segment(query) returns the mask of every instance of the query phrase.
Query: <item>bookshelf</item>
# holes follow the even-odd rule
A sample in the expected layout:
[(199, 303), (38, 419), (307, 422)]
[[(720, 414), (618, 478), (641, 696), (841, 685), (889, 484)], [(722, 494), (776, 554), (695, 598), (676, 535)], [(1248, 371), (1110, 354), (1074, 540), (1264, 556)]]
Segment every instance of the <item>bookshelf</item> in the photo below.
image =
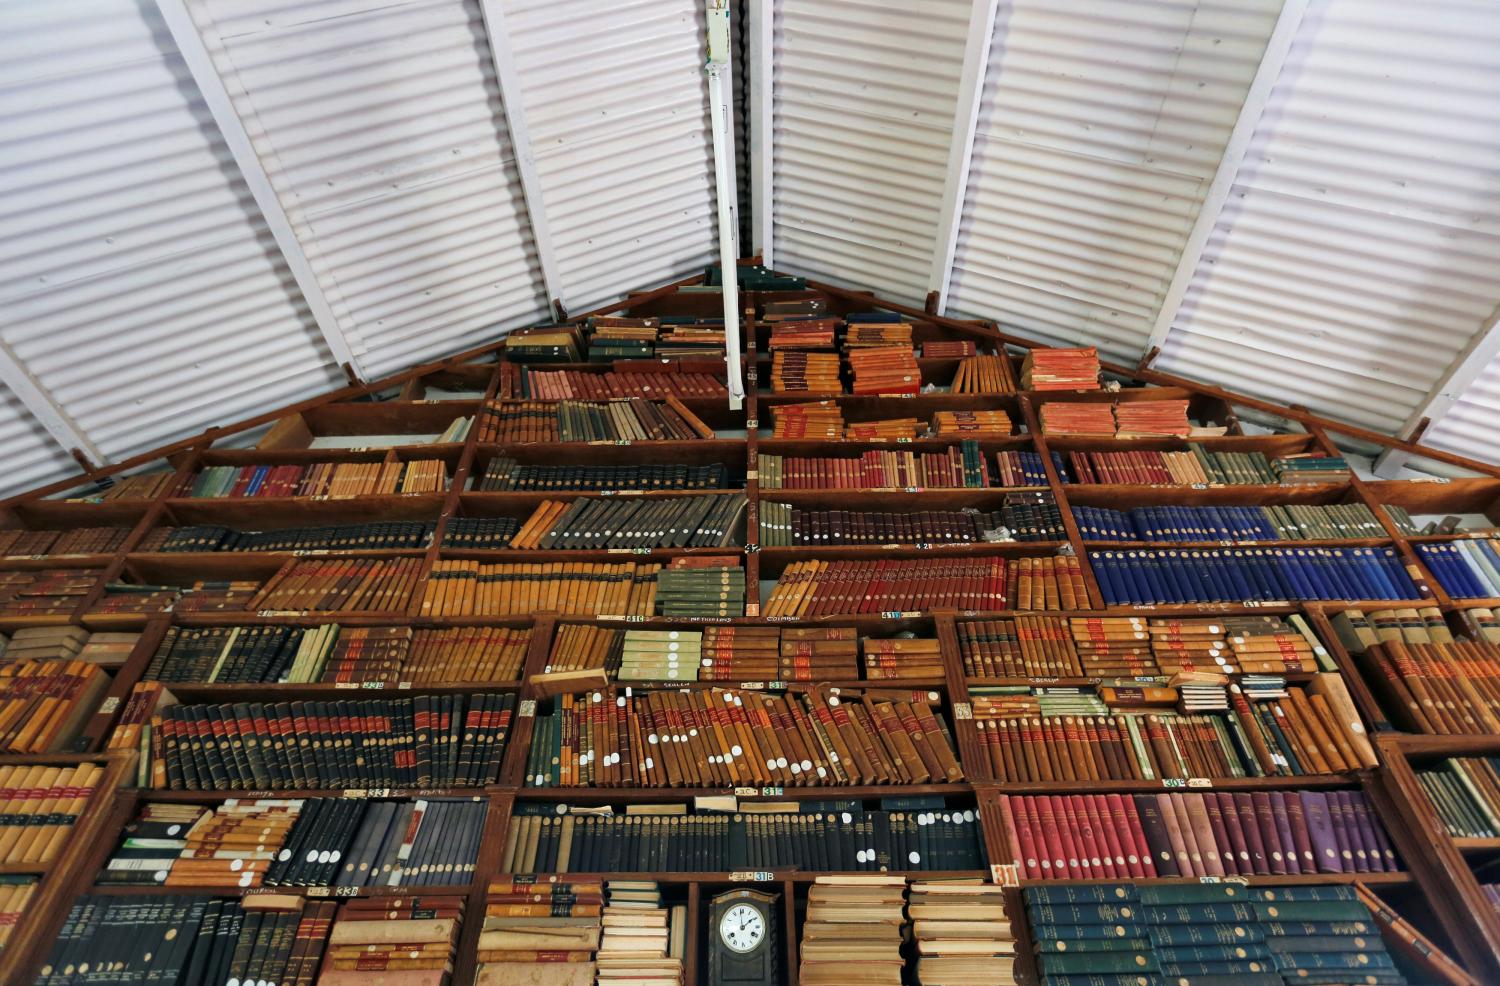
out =
[[(1423, 736), (1396, 731), (1382, 697), (1337, 638), (1330, 617), (1348, 607), (1434, 606), (1447, 617), (1496, 600), (1450, 598), (1415, 547), (1471, 534), (1407, 535), (1388, 511), (1486, 518), (1500, 510), (1500, 467), (1463, 461), (1479, 478), (1434, 482), (1363, 481), (1356, 476), (1304, 485), (1075, 483), (1058, 468), (1072, 453), (1204, 452), (1338, 455), (1331, 433), (1419, 451), (1443, 462), (1456, 458), (1141, 367), (1104, 366), (1122, 390), (892, 396), (770, 392), (770, 328), (759, 316), (767, 303), (820, 299), (833, 317), (880, 308), (913, 321), (913, 341), (972, 340), (984, 351), (1001, 345), (1018, 381), (1024, 342), (987, 325), (951, 319), (814, 283), (803, 291), (743, 292), (747, 400), (734, 411), (722, 399), (684, 396), (680, 403), (714, 430), (713, 438), (520, 443), (484, 440), (480, 423), (487, 409), (521, 406), (515, 371), (499, 343), (205, 433), (119, 465), (118, 474), (147, 466), (173, 475), (152, 496), (91, 501), (66, 496), (107, 475), (104, 470), (0, 503), (0, 530), (124, 529), (116, 549), (85, 554), (0, 556), (0, 572), (69, 571), (92, 581), (66, 612), (0, 615), (0, 630), (53, 624), (142, 634), (67, 756), (103, 758), (116, 780), (74, 834), (81, 849), (53, 869), (26, 920), (40, 943), (57, 932), (74, 897), (88, 891), (138, 806), (153, 802), (215, 806), (232, 797), (475, 798), (488, 806), (472, 880), (421, 891), (467, 898), (454, 982), (471, 979), (488, 882), (498, 872), (515, 817), (560, 806), (692, 805), (695, 798), (733, 796), (742, 803), (855, 801), (875, 809), (884, 798), (942, 798), (942, 810), (974, 816), (988, 865), (945, 875), (984, 876), (1020, 888), (999, 807), (1005, 796), (1219, 792), (1358, 792), (1369, 802), (1406, 865), (1398, 872), (1231, 877), (1255, 886), (1362, 881), (1453, 952), (1478, 978), (1500, 975), (1500, 920), (1484, 901), (1470, 862), (1500, 851), (1497, 840), (1451, 840), (1428, 806), (1411, 768), (1443, 756), (1500, 753), (1500, 738)], [(538, 718), (556, 699), (536, 683), (562, 626), (699, 630), (708, 627), (845, 628), (875, 639), (907, 631), (938, 642), (942, 674), (913, 680), (831, 680), (833, 687), (933, 692), (965, 777), (956, 783), (681, 787), (538, 787), (525, 770)], [(959, 628), (967, 622), (1035, 615), (1063, 620), (1126, 615), (1146, 617), (1300, 616), (1325, 649), (1379, 755), (1379, 766), (1330, 774), (1143, 780), (995, 780), (972, 713), (975, 696), (994, 688), (1072, 688), (1098, 685), (1099, 676), (981, 677), (964, 669)], [(312, 629), (331, 622), (346, 628), (405, 626), (417, 630), (499, 627), (530, 633), (520, 675), (497, 680), (259, 683), (172, 682), (167, 686), (181, 704), (407, 699), (496, 693), (516, 699), (497, 782), (480, 787), (213, 791), (135, 789), (130, 754), (105, 751), (111, 733), (169, 630), (270, 626)], [(1090, 553), (1122, 545), (1084, 537), (1071, 508), (1333, 505), (1366, 506), (1382, 527), (1365, 538), (1292, 541), (1131, 542), (1127, 548), (1161, 550), (1282, 547), (1390, 549), (1412, 578), (1415, 600), (1303, 600), (1108, 606)], [(423, 609), (424, 593), (440, 563), (522, 564), (651, 563), (727, 555), (745, 571), (744, 616), (666, 617), (533, 610), (500, 615), (440, 616)], [(1061, 554), (1078, 559), (1085, 607), (1050, 610), (905, 608), (793, 618), (761, 616), (778, 578), (798, 563), (1050, 558)], [(770, 437), (779, 407), (831, 399), (847, 424), (957, 412), (1005, 410), (1014, 433), (974, 439), (992, 474), (987, 487), (766, 487), (762, 456), (852, 458), (867, 452), (946, 453), (964, 437), (837, 441)], [(731, 547), (573, 550), (455, 547), (443, 539), (455, 520), (509, 518), (523, 523), (543, 501), (634, 497), (646, 502), (741, 492), (748, 500)], [(998, 509), (1012, 493), (1047, 493), (1058, 506), (1063, 530), (1048, 540), (934, 544), (892, 543), (762, 545), (762, 505), (787, 504), (801, 510), (908, 512)], [(269, 580), (291, 564), (319, 560), (408, 561), (415, 567), (412, 590), (382, 609), (100, 608), (120, 585), (188, 587), (200, 581)], [(443, 489), (412, 493), (227, 497), (185, 495), (205, 469), (248, 466), (391, 465), (441, 462)], [(658, 880), (672, 902), (688, 904), (686, 982), (704, 975), (707, 901), (732, 886), (780, 893), (784, 981), (796, 983), (798, 932), (812, 870), (779, 867), (747, 871), (613, 872), (601, 876)], [(210, 526), (256, 531), (399, 521), (432, 525), (424, 547), (282, 551), (165, 551), (153, 538), (157, 529)], [(722, 466), (727, 488), (716, 490), (480, 490), (491, 463), (507, 459), (526, 467)], [(1043, 404), (1139, 402), (1185, 400), (1193, 421), (1222, 428), (1224, 434), (1197, 438), (1127, 438), (1046, 434), (1040, 422)], [(635, 316), (717, 316), (718, 294), (680, 284), (628, 298), (614, 309)], [(114, 886), (96, 892), (129, 898), (180, 892), (228, 897), (276, 892), (314, 898), (400, 894), (403, 887), (181, 888)], [(998, 486), (994, 461), (999, 452), (1037, 453), (1046, 484)], [(3, 954), (0, 981), (27, 981), (45, 949), (12, 947)], [(687, 689), (781, 693), (798, 682), (694, 681)], [(922, 383), (947, 386), (958, 359), (918, 357)], [(1279, 413), (1292, 430), (1265, 434), (1241, 421), (1237, 408)], [(542, 372), (608, 373), (611, 363), (534, 364)], [(475, 419), (460, 441), (437, 441), (457, 418)], [(1018, 968), (1036, 974), (1022, 933)], [(637, 694), (677, 685), (630, 681)], [(694, 371), (723, 371), (711, 361), (688, 360)]]

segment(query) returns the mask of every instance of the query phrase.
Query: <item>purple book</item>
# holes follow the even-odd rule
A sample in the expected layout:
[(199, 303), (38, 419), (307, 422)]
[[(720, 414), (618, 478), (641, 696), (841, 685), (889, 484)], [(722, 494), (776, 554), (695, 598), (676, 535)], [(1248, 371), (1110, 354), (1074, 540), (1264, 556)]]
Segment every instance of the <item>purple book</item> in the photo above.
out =
[(1348, 792), (1349, 808), (1355, 819), (1371, 863), (1371, 872), (1394, 872), (1397, 868), (1394, 851), (1391, 847), (1380, 823), (1362, 792)]
[(1294, 792), (1285, 794), (1286, 811), (1297, 851), (1301, 872), (1310, 874), (1318, 871), (1317, 863), (1305, 817), (1304, 803)]
[(1250, 868), (1244, 872), (1252, 874), (1269, 874), (1270, 870), (1265, 846), (1261, 837), (1261, 832), (1253, 801), (1248, 793), (1235, 793), (1233, 797), (1235, 805), (1235, 813), (1245, 838), (1250, 856)]
[(1270, 873), (1274, 875), (1284, 875), (1288, 872), (1285, 860), (1286, 852), (1294, 848), (1288, 843), (1282, 843), (1271, 800), (1268, 793), (1258, 791), (1250, 793), (1255, 810)]
[(1286, 805), (1286, 794), (1280, 791), (1273, 791), (1268, 793), (1277, 830), (1283, 853), (1287, 874), (1300, 874), (1302, 870), (1296, 841), (1293, 835), (1290, 818)]
[(1323, 792), (1297, 792), (1303, 805), (1304, 814), (1317, 863), (1317, 867), (1320, 872), (1344, 873), (1345, 868), (1334, 828), (1327, 797)]

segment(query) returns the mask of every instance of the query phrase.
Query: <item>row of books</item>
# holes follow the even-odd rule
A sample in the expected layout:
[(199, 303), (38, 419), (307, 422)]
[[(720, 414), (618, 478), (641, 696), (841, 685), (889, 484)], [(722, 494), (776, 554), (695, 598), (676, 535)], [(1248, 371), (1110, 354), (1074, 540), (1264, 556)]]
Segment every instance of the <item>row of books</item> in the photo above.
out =
[(803, 618), (842, 613), (876, 613), (897, 611), (897, 607), (918, 610), (953, 608), (964, 610), (1045, 609), (1088, 608), (1088, 595), (1077, 560), (1069, 555), (1039, 558), (976, 558), (845, 561), (811, 560), (791, 563), (784, 569), (763, 606), (762, 615)]
[(655, 563), (611, 563), (577, 562), (494, 564), (455, 560), (436, 561), (425, 585), (421, 608), (422, 616), (486, 615), (501, 616), (528, 616), (541, 611), (580, 616), (615, 615), (653, 615), (656, 611), (657, 577), (664, 567)]
[(99, 884), (180, 887), (415, 887), (467, 885), (472, 881), (488, 807), (484, 799), (429, 798), (410, 800), (316, 798), (308, 799), (230, 799), (210, 809), (200, 805), (144, 803), (97, 878)]
[(578, 491), (669, 490), (718, 489), (729, 488), (729, 470), (722, 464), (694, 465), (670, 464), (619, 466), (600, 465), (584, 466), (560, 466), (519, 463), (510, 457), (496, 456), (488, 461), (475, 489), (485, 492), (528, 491)]
[(209, 466), (200, 471), (182, 495), (193, 498), (320, 497), (335, 498), (375, 495), (443, 492), (448, 486), (448, 470), (445, 461), (434, 459), (378, 462), (333, 462), (283, 465)]
[(488, 405), (480, 419), (478, 439), (481, 443), (506, 443), (688, 440), (713, 437), (713, 432), (678, 400), (670, 396), (662, 401), (628, 398), (597, 402), (566, 400), (551, 402), (528, 401), (494, 402)]
[(509, 542), (511, 547), (521, 549), (562, 550), (601, 550), (615, 548), (676, 548), (721, 547), (733, 544), (747, 504), (744, 493), (676, 497), (668, 499), (616, 498), (580, 498), (569, 501), (543, 501)]
[(386, 559), (351, 558), (329, 559), (292, 558), (239, 607), (246, 610), (268, 610), (282, 612), (337, 611), (404, 612), (421, 580), (424, 565), (423, 558), (403, 557)]
[(662, 616), (718, 617), (743, 616), (745, 611), (745, 572), (736, 556), (696, 556), (675, 559), (657, 575), (656, 610)]
[(352, 701), (170, 705), (159, 710), (151, 725), (152, 786), (177, 790), (278, 790), (319, 788), (480, 786), (496, 781), (515, 705), (513, 694), (474, 694)]
[(54, 862), (66, 844), (73, 828), (102, 781), (103, 767), (97, 762), (63, 766), (40, 764), (0, 766), (0, 864), (23, 866), (45, 865)]
[(973, 355), (960, 360), (949, 390), (957, 394), (1002, 394), (1013, 393), (1016, 388), (1008, 357), (1001, 355)]
[[(931, 808), (865, 810), (856, 803), (767, 803), (750, 812), (688, 814), (683, 804), (628, 805), (623, 815), (575, 807), (560, 815), (552, 805), (514, 814), (502, 854), (501, 871), (507, 873), (622, 873), (711, 872), (790, 869), (818, 872), (867, 871), (971, 871), (985, 868), (978, 814), (972, 809), (944, 808), (939, 797)], [(907, 799), (931, 803), (932, 798)]]
[(1466, 539), (1443, 543), (1420, 543), (1413, 545), (1424, 563), (1450, 597), (1457, 598), (1487, 598), (1500, 596), (1500, 553), (1497, 549), (1497, 542), (1490, 539)]
[(1353, 886), (1244, 887), (1228, 883), (1180, 886), (1141, 886), (1130, 882), (1059, 887), (1028, 887), (1022, 894), (1033, 930), (1038, 970), (1047, 986), (1090, 986), (1103, 982), (1237, 982), (1249, 984), (1402, 983), (1406, 981), (1384, 943), (1369, 906)]
[(69, 615), (83, 602), (83, 598), (91, 593), (98, 580), (98, 571), (86, 569), (46, 569), (42, 570), (0, 572), (0, 614), (15, 616)]
[(1319, 671), (1321, 646), (1302, 616), (1245, 615), (1214, 618), (1081, 617), (1072, 618), (1029, 616), (983, 621), (963, 621), (957, 625), (961, 655), (967, 675), (980, 678), (1100, 677), (1169, 676), (1185, 672), (1280, 674)]
[(1207, 877), (1399, 871), (1401, 865), (1379, 819), (1361, 791), (1258, 791), (1249, 793), (1189, 792), (1131, 795), (1109, 794), (999, 796), (1000, 811), (1010, 853), (1023, 879), (1124, 879), (1148, 877)]
[(1464, 641), (1413, 643), (1388, 639), (1369, 646), (1356, 655), (1356, 661), (1375, 689), (1383, 694), (1385, 710), (1404, 727), (1422, 733), (1444, 735), (1487, 735), (1500, 733), (1500, 647), (1488, 641)]
[(859, 653), (864, 652), (866, 679), (875, 680), (943, 678), (940, 648), (936, 640), (904, 637), (859, 639), (853, 627), (707, 626), (700, 630), (631, 630), (575, 624), (560, 625), (544, 669), (530, 680), (546, 694), (559, 694), (579, 686), (601, 686), (612, 680), (642, 680), (643, 674), (664, 681), (777, 682), (853, 681), (860, 677)]
[(598, 691), (558, 697), (554, 711), (536, 717), (526, 775), (531, 786), (592, 787), (692, 787), (951, 783), (964, 779), (949, 726), (934, 702), (913, 701), (910, 694), (815, 687), (799, 692), (772, 693), (718, 688), (677, 692)]
[(1066, 454), (1067, 470), (1059, 470), (1061, 481), (1085, 484), (1166, 485), (1254, 485), (1277, 484), (1278, 478), (1266, 456), (1258, 451), (1246, 452), (1210, 451), (1198, 443), (1191, 443), (1187, 451), (1071, 451)]
[(824, 489), (985, 488), (990, 485), (990, 471), (977, 442), (967, 440), (945, 452), (920, 453), (876, 450), (864, 453), (857, 458), (835, 457), (787, 457), (761, 453), (757, 455), (757, 473), (760, 489)]
[(1001, 781), (1137, 780), (1315, 775), (1351, 772), (1376, 764), (1357, 714), (1336, 676), (1320, 675), (1316, 687), (1280, 682), (1263, 697), (1236, 685), (1231, 687), (1231, 708), (1223, 713), (1195, 714), (1170, 708), (1183, 702), (1176, 688), (1116, 684), (1098, 689), (1107, 715), (1076, 715), (1045, 711), (1044, 703), (1025, 693), (1006, 695), (1011, 701), (989, 705), (982, 693), (974, 692), (976, 725), (992, 775)]
[(110, 682), (109, 676), (96, 664), (75, 660), (23, 660), (0, 665), (0, 751), (7, 753), (43, 753), (68, 751), (85, 723), (95, 710)]
[(1500, 838), (1500, 757), (1454, 757), (1416, 771), (1416, 775), (1449, 835), (1458, 838)]
[(64, 531), (54, 530), (29, 530), (17, 529), (0, 531), (0, 557), (26, 557), (44, 555), (77, 555), (113, 553), (123, 546), (132, 529), (128, 527), (84, 527)]
[(521, 521), (512, 517), (455, 517), (449, 518), (443, 530), (442, 545), (445, 549), (472, 550), (499, 550), (510, 546), (512, 539), (520, 529)]
[(165, 552), (257, 552), (352, 551), (426, 548), (436, 524), (426, 521), (387, 521), (377, 523), (341, 524), (262, 531), (239, 531), (220, 525), (201, 525), (166, 528), (160, 543), (154, 550)]
[(1013, 541), (1054, 541), (1067, 539), (1060, 513), (1049, 494), (1008, 493), (999, 511), (984, 511), (976, 509), (899, 512), (833, 510), (803, 510), (789, 504), (762, 501), (759, 514), (759, 542), (762, 547), (881, 544), (956, 544)]
[(518, 681), (530, 638), (530, 630), (488, 627), (419, 628), (408, 627), (352, 627), (327, 624), (311, 628), (266, 625), (229, 627), (168, 627), (143, 675), (144, 680), (201, 684), (288, 683)]
[[(1049, 486), (1049, 481), (1042, 454), (1024, 450), (1002, 450), (996, 453), (997, 467), (995, 474), (999, 485), (1007, 487), (1026, 486)], [(1060, 477), (1066, 477), (1066, 466), (1059, 452), (1051, 452), (1052, 464)]]
[(169, 470), (139, 473), (134, 475), (116, 477), (107, 477), (99, 481), (102, 490), (88, 498), (100, 502), (155, 499), (168, 491), (175, 483), (176, 472)]
[(516, 392), (506, 396), (532, 400), (554, 400), (573, 399), (604, 400), (629, 397), (658, 398), (668, 394), (678, 397), (712, 398), (725, 396), (727, 392), (724, 382), (707, 373), (673, 371), (672, 364), (666, 364), (659, 373), (654, 366), (649, 372), (625, 372), (613, 370), (601, 373), (575, 370), (545, 371), (521, 368)]
[(1071, 403), (1051, 402), (1040, 404), (1039, 415), (1043, 431), (1048, 435), (1141, 438), (1187, 437), (1194, 433), (1194, 425), (1188, 420), (1188, 400), (1149, 400), (1145, 401), (1120, 401), (1116, 403)]
[(1111, 541), (1163, 541), (1182, 542), (1328, 539), (1337, 540), (1387, 537), (1385, 530), (1373, 513), (1364, 504), (1336, 504), (1330, 505), (1186, 506), (1141, 507), (1123, 511), (1082, 505), (1072, 507), (1075, 522), (1086, 540)]
[(1394, 548), (1225, 548), (1221, 549), (1093, 551), (1088, 556), (1106, 605), (1130, 605), (1287, 600), (1417, 599), (1422, 596)]

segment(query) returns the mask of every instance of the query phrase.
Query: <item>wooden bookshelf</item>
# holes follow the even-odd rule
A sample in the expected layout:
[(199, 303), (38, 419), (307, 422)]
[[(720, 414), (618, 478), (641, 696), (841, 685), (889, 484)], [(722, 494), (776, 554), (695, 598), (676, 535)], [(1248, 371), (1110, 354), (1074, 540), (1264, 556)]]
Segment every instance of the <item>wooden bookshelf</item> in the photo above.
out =
[[(1382, 522), (1383, 532), (1365, 539), (1245, 542), (1246, 546), (1393, 547), (1412, 572), (1425, 604), (1449, 614), (1490, 601), (1448, 599), (1412, 547), (1435, 536), (1403, 534), (1383, 506), (1392, 505), (1420, 514), (1500, 515), (1500, 467), (1463, 460), (1480, 478), (1435, 482), (1348, 481), (1302, 485), (1161, 485), (1065, 483), (1050, 453), (1188, 450), (1276, 455), (1336, 451), (1330, 433), (1371, 440), (1369, 432), (1144, 369), (1105, 365), (1108, 375), (1131, 383), (1119, 391), (1057, 391), (986, 395), (947, 393), (958, 360), (919, 357), (923, 383), (940, 389), (910, 397), (770, 393), (769, 327), (757, 316), (766, 301), (822, 297), (831, 316), (885, 307), (912, 320), (914, 340), (973, 339), (983, 351), (1003, 346), (1018, 380), (1020, 341), (984, 324), (949, 319), (819, 284), (804, 292), (742, 292), (747, 398), (733, 411), (722, 399), (684, 398), (682, 402), (716, 431), (713, 439), (649, 442), (481, 443), (477, 417), (501, 392), (502, 342), (219, 428), (89, 475), (0, 503), (0, 529), (128, 528), (116, 550), (85, 555), (0, 557), (0, 572), (63, 568), (92, 573), (94, 585), (67, 613), (0, 617), (0, 629), (66, 624), (143, 633), (80, 737), (78, 756), (107, 758), (116, 784), (74, 831), (79, 849), (54, 868), (0, 963), (0, 981), (29, 981), (77, 894), (88, 892), (123, 827), (142, 803), (155, 801), (213, 805), (231, 797), (476, 797), (489, 804), (473, 881), (421, 891), (468, 896), (454, 982), (472, 978), (487, 884), (498, 868), (514, 809), (542, 805), (692, 804), (694, 797), (730, 794), (748, 802), (943, 797), (949, 806), (976, 812), (991, 869), (952, 874), (913, 872), (910, 877), (993, 876), (1015, 885), (996, 800), (1001, 794), (1161, 792), (1162, 781), (996, 782), (968, 711), (972, 689), (1002, 686), (1072, 687), (1096, 684), (1097, 678), (982, 678), (965, 675), (957, 622), (977, 617), (1119, 615), (1151, 616), (1303, 615), (1327, 650), (1379, 752), (1380, 767), (1344, 774), (1213, 779), (1206, 790), (1359, 790), (1367, 796), (1407, 864), (1404, 872), (1248, 877), (1250, 885), (1363, 882), (1413, 908), (1427, 908), (1459, 957), (1478, 977), (1500, 976), (1500, 922), (1488, 908), (1465, 858), (1500, 848), (1500, 840), (1447, 840), (1417, 786), (1410, 764), (1445, 755), (1500, 753), (1500, 738), (1401, 735), (1331, 629), (1330, 616), (1360, 600), (1105, 607), (1089, 550), (1219, 548), (1225, 542), (1103, 542), (1083, 538), (1070, 507), (1362, 504)], [(561, 623), (630, 628), (733, 626), (840, 626), (878, 637), (908, 630), (939, 640), (944, 675), (914, 681), (839, 681), (831, 684), (935, 691), (966, 776), (953, 784), (723, 788), (534, 787), (523, 778), (540, 692), (533, 683)], [(502, 626), (533, 634), (519, 681), (386, 682), (376, 689), (312, 684), (168, 684), (181, 702), (283, 701), (507, 692), (519, 700), (498, 782), (484, 787), (425, 790), (186, 791), (113, 789), (135, 772), (126, 755), (103, 753), (111, 729), (169, 627), (312, 626), (331, 622), (350, 627), (405, 625), (415, 628)], [(291, 558), (325, 552), (171, 552), (141, 548), (156, 528), (214, 524), (239, 530), (275, 530), (379, 521), (430, 522), (433, 537), (424, 548), (326, 552), (340, 558), (417, 558), (422, 572), (409, 603), (390, 612), (167, 611), (146, 613), (97, 613), (111, 584), (187, 586), (198, 579), (267, 578)], [(463, 559), (485, 562), (662, 561), (695, 554), (735, 556), (745, 571), (745, 617), (614, 617), (610, 614), (431, 617), (421, 612), (422, 589), (436, 562)], [(1054, 556), (1061, 551), (1078, 557), (1091, 609), (1046, 612), (909, 610), (770, 620), (759, 617), (766, 587), (796, 561)], [(935, 411), (1004, 409), (1016, 433), (976, 439), (993, 469), (986, 488), (763, 489), (758, 455), (856, 457), (867, 450), (937, 452), (957, 446), (963, 435), (900, 441), (820, 441), (769, 437), (777, 407), (833, 399), (850, 423), (911, 416), (926, 421)], [(629, 495), (651, 500), (743, 490), (748, 502), (742, 529), (731, 548), (543, 551), (445, 547), (442, 535), (454, 518), (526, 518), (542, 501)], [(1053, 540), (933, 545), (883, 544), (771, 547), (760, 544), (760, 505), (779, 502), (813, 510), (993, 510), (1012, 492), (1049, 493), (1061, 512), (1065, 535)], [(216, 466), (427, 461), (444, 463), (444, 491), (347, 497), (191, 497), (183, 492), (191, 477)], [(483, 491), (477, 485), (491, 461), (502, 456), (533, 465), (723, 464), (734, 490), (637, 492)], [(1197, 439), (1128, 439), (1046, 435), (1038, 409), (1048, 402), (1125, 402), (1186, 398), (1194, 420), (1223, 427), (1225, 434)], [(782, 893), (786, 982), (796, 984), (798, 908), (814, 872), (781, 868), (757, 873), (614, 873), (601, 876), (658, 880), (689, 907), (687, 982), (698, 981), (708, 898), (735, 885)], [(718, 295), (678, 287), (630, 297), (612, 309), (639, 315), (717, 315)], [(70, 497), (104, 477), (147, 465), (175, 477), (152, 498), (95, 500)], [(994, 486), (993, 457), (1004, 450), (1039, 453), (1046, 486)], [(1235, 410), (1281, 410), (1297, 431), (1248, 434)], [(455, 418), (476, 416), (463, 442), (434, 442)], [(116, 887), (97, 891), (124, 897), (183, 892), (176, 888)], [(536, 364), (538, 371), (606, 372), (607, 364)], [(774, 688), (781, 682), (698, 682), (687, 687)], [(1019, 968), (1034, 974), (1019, 912)], [(197, 888), (192, 893), (240, 897), (247, 890)], [(337, 896), (322, 888), (300, 888), (306, 898)], [(629, 683), (642, 692), (676, 685)], [(359, 895), (399, 892), (400, 888), (366, 888)], [(1421, 448), (1383, 438), (1390, 448)]]

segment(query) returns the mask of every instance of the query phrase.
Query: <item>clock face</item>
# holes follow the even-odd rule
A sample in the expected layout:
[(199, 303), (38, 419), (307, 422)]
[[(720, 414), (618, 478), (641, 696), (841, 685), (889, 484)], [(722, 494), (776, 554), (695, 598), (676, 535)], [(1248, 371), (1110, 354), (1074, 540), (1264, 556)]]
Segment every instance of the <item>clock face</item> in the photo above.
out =
[(733, 906), (724, 914), (720, 921), (719, 932), (722, 942), (731, 950), (738, 953), (746, 953), (752, 951), (763, 941), (766, 929), (762, 913), (751, 905), (741, 903)]

